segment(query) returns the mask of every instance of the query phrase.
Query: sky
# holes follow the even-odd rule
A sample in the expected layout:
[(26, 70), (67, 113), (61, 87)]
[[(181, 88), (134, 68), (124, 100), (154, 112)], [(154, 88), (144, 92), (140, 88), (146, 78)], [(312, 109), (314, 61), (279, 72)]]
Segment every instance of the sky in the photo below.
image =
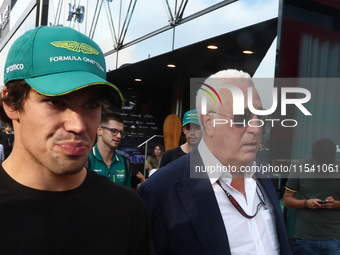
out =
[[(278, 16), (278, 0), (239, 0), (196, 19), (176, 27), (175, 32), (175, 40), (174, 47), (176, 49), (219, 35), (236, 30), (240, 28), (273, 18)], [(62, 6), (58, 10), (59, 0), (50, 0), (48, 19), (49, 24), (56, 25), (70, 26), (88, 35), (89, 35), (94, 17), (97, 1), (81, 0), (64, 0)], [(137, 0), (125, 38), (124, 43), (132, 41), (146, 34), (168, 25), (168, 11), (164, 1), (156, 0)], [(130, 1), (122, 1), (114, 0), (110, 2), (105, 1), (101, 8), (96, 30), (94, 34), (93, 38), (100, 46), (104, 53), (112, 49), (114, 43), (113, 26), (117, 34), (121, 33), (124, 21)], [(133, 63), (168, 52), (172, 49), (173, 31), (169, 31), (129, 47), (120, 52), (118, 66), (127, 63)], [(276, 39), (256, 72), (254, 77), (274, 77)], [(189, 0), (184, 13), (184, 18), (192, 14), (209, 7), (219, 2), (219, 0)], [(69, 5), (73, 6), (75, 2), (85, 8), (85, 18), (82, 24), (66, 21), (69, 11)], [(17, 18), (26, 7), (27, 3), (23, 0), (18, 0), (11, 13), (11, 26), (13, 26)], [(113, 54), (112, 56), (107, 57), (107, 70), (112, 70), (116, 68), (116, 58)], [(175, 14), (175, 0), (168, 0), (171, 12)], [(1, 54), (0, 65), (1, 70), (3, 70), (5, 54)], [(2, 81), (3, 74), (0, 77)], [(4, 1), (0, 0), (0, 4)]]
[[(121, 51), (120, 50), (118, 67), (126, 63), (134, 63), (143, 60), (147, 58), (156, 56), (172, 50), (172, 39), (175, 37), (174, 50), (212, 37), (230, 32), (247, 26), (273, 18), (278, 16), (279, 0), (240, 0), (218, 9), (212, 12), (176, 27), (175, 34), (170, 30), (136, 45), (133, 45)], [(164, 1), (156, 0), (139, 0), (131, 2), (135, 4), (135, 8), (123, 43), (127, 43), (163, 27), (168, 25), (169, 11)], [(96, 30), (94, 34), (93, 38), (100, 46), (104, 53), (110, 51), (114, 43), (114, 36), (113, 27), (116, 34), (122, 33), (122, 28), (130, 1), (114, 1), (104, 3), (101, 8)], [(73, 6), (74, 1), (64, 1), (60, 14), (59, 24), (73, 27), (88, 35), (91, 29), (97, 1), (80, 0), (76, 2), (85, 7), (85, 18), (82, 24), (66, 21), (66, 13), (67, 15), (70, 2)], [(195, 13), (220, 2), (220, 0), (189, 0), (185, 9), (183, 17), (185, 18)], [(49, 21), (53, 24), (55, 23), (59, 0), (50, 0)], [(269, 57), (263, 64), (267, 66), (259, 70), (258, 75), (265, 77), (273, 77), (273, 71), (267, 67), (273, 63), (273, 59)], [(116, 68), (115, 56), (111, 56), (108, 64), (107, 62), (107, 70), (112, 70)], [(175, 9), (175, 0), (168, 0), (169, 6), (174, 17)], [(270, 55), (276, 49), (274, 45), (270, 52)], [(181, 1), (177, 0), (178, 6)]]

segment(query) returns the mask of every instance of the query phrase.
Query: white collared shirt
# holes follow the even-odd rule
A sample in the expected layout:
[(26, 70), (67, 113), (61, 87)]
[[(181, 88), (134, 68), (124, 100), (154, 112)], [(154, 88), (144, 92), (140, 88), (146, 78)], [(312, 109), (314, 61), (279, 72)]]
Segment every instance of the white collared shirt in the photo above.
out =
[[(253, 176), (254, 173), (245, 173), (245, 186), (246, 200), (243, 194), (230, 185), (232, 180), (232, 175), (228, 172), (220, 172), (209, 176), (218, 204), (224, 223), (228, 238), (230, 249), (232, 255), (239, 255), (243, 254), (250, 255), (274, 255), (280, 253), (279, 245), (276, 228), (274, 214), (272, 206), (263, 189), (261, 187), (268, 210), (266, 210), (263, 205), (256, 216), (252, 219), (248, 219), (240, 214), (239, 212), (230, 201), (225, 193), (216, 182), (219, 178), (222, 187), (232, 195), (247, 214), (251, 216), (255, 214), (257, 209), (257, 205), (262, 201), (256, 191), (257, 183)], [(206, 145), (203, 138), (198, 145), (198, 150), (205, 166), (219, 166), (223, 167), (222, 163), (213, 155)]]

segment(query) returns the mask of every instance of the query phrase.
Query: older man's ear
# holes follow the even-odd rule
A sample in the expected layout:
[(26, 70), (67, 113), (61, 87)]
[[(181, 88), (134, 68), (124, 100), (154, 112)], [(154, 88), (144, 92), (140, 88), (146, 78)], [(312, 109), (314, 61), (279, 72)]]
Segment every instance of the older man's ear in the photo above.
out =
[(203, 132), (210, 137), (212, 137), (213, 133), (214, 125), (214, 120), (212, 116), (212, 114), (208, 113), (205, 115), (201, 115), (200, 118), (201, 124), (203, 128)]

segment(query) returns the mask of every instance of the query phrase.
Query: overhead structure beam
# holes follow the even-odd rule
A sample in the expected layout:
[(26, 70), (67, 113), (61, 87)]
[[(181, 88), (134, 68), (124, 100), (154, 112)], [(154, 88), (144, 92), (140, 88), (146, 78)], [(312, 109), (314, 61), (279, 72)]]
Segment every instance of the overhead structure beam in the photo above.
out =
[[(239, 0), (226, 0), (193, 14), (185, 18), (181, 19), (178, 20), (174, 25), (170, 25), (170, 24), (152, 32), (125, 44), (122, 44), (118, 50), (117, 49), (113, 49), (105, 53), (104, 52), (104, 56), (107, 56), (112, 54), (116, 52), (121, 49), (123, 49), (138, 43), (159, 34), (171, 29), (175, 26), (177, 26), (185, 23), (194, 19), (223, 7)], [(183, 15), (184, 10), (187, 3), (187, 0), (182, 0), (183, 4), (182, 2), (179, 9), (178, 8), (178, 13), (180, 13), (180, 15)], [(182, 3), (183, 5), (182, 9), (181, 10)]]
[[(126, 34), (130, 24), (131, 19), (133, 15), (137, 1), (138, 0), (130, 0), (130, 1), (126, 14), (124, 18), (123, 26), (120, 28), (119, 24), (117, 28), (113, 18), (110, 6), (110, 3), (113, 1), (108, 0), (97, 0), (96, 8), (89, 35), (90, 38), (93, 39), (97, 26), (100, 15), (101, 13), (103, 3), (105, 5), (104, 6), (107, 18), (112, 39), (114, 44), (113, 47), (115, 50), (119, 50), (123, 44)], [(122, 0), (120, 3), (120, 11), (122, 8)], [(119, 15), (119, 17), (118, 24), (119, 22), (120, 23), (121, 18)], [(108, 2), (107, 3), (107, 7), (104, 3), (104, 1)]]
[(119, 36), (118, 45), (116, 46), (120, 47), (122, 45), (126, 35), (126, 33), (130, 24), (131, 19), (133, 15), (134, 10), (137, 2), (137, 0), (130, 0), (130, 3), (125, 17), (121, 32)]
[(180, 5), (177, 11), (175, 16), (175, 20), (176, 22), (182, 19), (184, 12), (185, 9), (187, 4), (188, 0), (182, 0)]

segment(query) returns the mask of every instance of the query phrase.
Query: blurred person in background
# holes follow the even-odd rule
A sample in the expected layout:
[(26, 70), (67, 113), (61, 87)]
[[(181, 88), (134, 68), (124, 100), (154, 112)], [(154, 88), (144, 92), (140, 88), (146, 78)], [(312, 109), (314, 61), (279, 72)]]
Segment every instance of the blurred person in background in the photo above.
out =
[(5, 159), (9, 156), (12, 151), (13, 146), (14, 142), (14, 137), (12, 124), (6, 123), (5, 128), (5, 132), (1, 132), (0, 135), (0, 144), (4, 145), (3, 146), (4, 153)]
[(108, 111), (103, 111), (100, 125), (97, 130), (97, 142), (94, 147), (93, 147), (89, 156), (90, 162), (90, 169), (94, 171), (99, 174), (104, 175), (112, 181), (123, 185), (131, 188), (131, 163), (129, 159), (124, 156), (120, 155), (116, 150), (120, 143), (122, 138), (126, 136), (124, 129), (124, 122), (123, 118), (120, 114)]
[[(148, 163), (148, 177), (152, 176), (158, 169), (159, 167), (159, 162), (157, 157), (153, 156), (149, 156), (147, 161)], [(138, 189), (140, 185), (146, 181), (145, 177), (144, 176), (142, 173), (138, 172), (136, 176), (138, 176), (136, 177), (142, 181), (137, 185), (137, 189)]]
[(165, 152), (162, 158), (160, 165), (160, 168), (179, 158), (187, 154), (188, 153), (198, 144), (202, 137), (202, 132), (196, 109), (193, 110), (187, 111), (184, 115), (183, 119), (182, 130), (184, 134), (186, 139), (185, 143), (179, 146)]
[[(164, 147), (160, 144), (156, 144), (152, 153), (152, 156), (157, 158), (159, 162), (159, 164), (160, 164), (162, 156), (163, 156), (164, 151)], [(145, 166), (146, 170), (149, 170), (148, 157), (145, 162)]]
[(164, 148), (161, 144), (157, 144), (154, 148), (153, 155), (154, 156), (158, 159), (159, 163), (160, 163), (164, 152)]
[(327, 138), (317, 140), (313, 145), (312, 150), (312, 156), (295, 162), (297, 171), (291, 171), (286, 184), (285, 193), (283, 198), (283, 202), (286, 207), (297, 209), (295, 231), (295, 240), (309, 250), (317, 252), (322, 255), (327, 255), (340, 254), (340, 179), (337, 170), (340, 165), (340, 161), (335, 158), (336, 154), (336, 146), (335, 142)]

